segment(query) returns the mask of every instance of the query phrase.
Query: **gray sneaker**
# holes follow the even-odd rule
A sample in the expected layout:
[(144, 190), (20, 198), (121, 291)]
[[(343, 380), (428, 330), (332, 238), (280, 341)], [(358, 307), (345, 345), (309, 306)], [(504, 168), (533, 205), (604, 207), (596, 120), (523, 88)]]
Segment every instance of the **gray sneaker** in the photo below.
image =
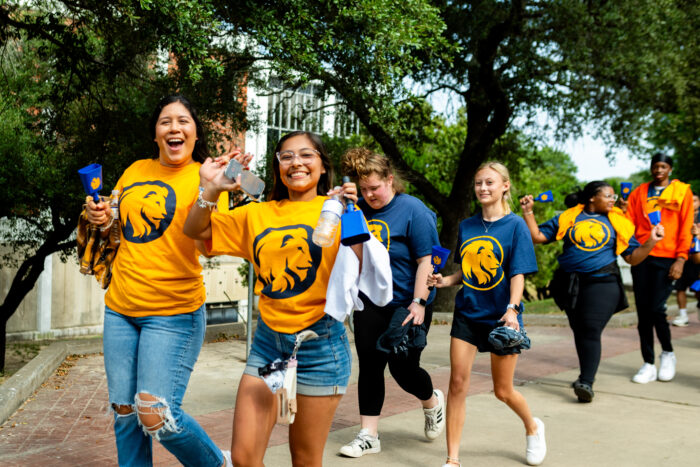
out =
[(373, 436), (369, 434), (368, 430), (363, 428), (359, 432), (354, 440), (339, 449), (339, 453), (345, 456), (355, 458), (361, 457), (365, 454), (379, 453), (381, 450), (379, 438), (378, 436)]
[(441, 434), (445, 427), (445, 398), (443, 392), (435, 388), (434, 393), (438, 400), (438, 404), (434, 407), (429, 409), (423, 409), (425, 419), (424, 432), (427, 439), (432, 440), (436, 439)]

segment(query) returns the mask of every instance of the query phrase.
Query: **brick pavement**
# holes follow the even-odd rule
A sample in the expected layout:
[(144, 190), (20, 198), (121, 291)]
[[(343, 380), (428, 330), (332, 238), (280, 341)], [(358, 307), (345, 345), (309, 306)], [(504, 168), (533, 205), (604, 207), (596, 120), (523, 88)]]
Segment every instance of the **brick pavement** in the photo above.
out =
[[(107, 390), (101, 354), (76, 358), (71, 356), (42, 387), (0, 428), (0, 465), (10, 467), (47, 466), (101, 466), (116, 465), (116, 450), (113, 437), (111, 416), (107, 411)], [(569, 328), (559, 327), (529, 327), (530, 334), (547, 337), (535, 341), (535, 345), (520, 359), (515, 378), (522, 383), (577, 367), (577, 360)], [(233, 408), (213, 412), (195, 417), (219, 446), (226, 447), (230, 444)], [(609, 328), (603, 334), (603, 359), (639, 349), (635, 328)], [(360, 424), (357, 406), (357, 385), (350, 385), (337, 410), (331, 430), (336, 430)], [(388, 416), (416, 409), (419, 403), (411, 396), (404, 393), (390, 377), (387, 381), (386, 400), (382, 415)], [(474, 365), (470, 395), (487, 392), (492, 390), (488, 356), (480, 355)], [(446, 391), (449, 379), (449, 366), (443, 365), (429, 370), (435, 386)], [(154, 458), (156, 466), (178, 466), (178, 461), (156, 442), (154, 446)], [(694, 317), (689, 328), (673, 328), (674, 339), (700, 333), (700, 325)], [(276, 426), (270, 441), (271, 446), (287, 443), (286, 427)]]

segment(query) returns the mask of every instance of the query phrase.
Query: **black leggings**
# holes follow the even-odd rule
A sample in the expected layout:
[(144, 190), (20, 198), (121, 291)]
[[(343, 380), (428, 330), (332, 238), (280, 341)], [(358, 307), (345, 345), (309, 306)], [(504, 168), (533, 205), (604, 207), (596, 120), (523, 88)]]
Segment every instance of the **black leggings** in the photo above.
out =
[(672, 280), (668, 276), (669, 270), (675, 259), (648, 256), (643, 262), (631, 268), (638, 321), (638, 330), (642, 355), (644, 362), (654, 364), (655, 359), (654, 346), (654, 329), (664, 351), (673, 351), (670, 328), (666, 315), (666, 302), (672, 291)]
[(579, 292), (575, 309), (566, 311), (570, 326), (574, 334), (575, 344), (578, 356), (580, 368), (579, 381), (592, 385), (601, 359), (601, 335), (606, 325), (614, 313), (620, 297), (620, 287), (615, 276), (609, 275), (601, 277), (581, 277)]
[[(432, 381), (428, 373), (420, 367), (420, 357), (422, 350), (414, 349), (409, 349), (407, 357), (398, 357), (383, 352), (376, 349), (376, 344), (379, 337), (388, 327), (395, 308), (384, 307), (380, 308), (365, 302), (365, 310), (354, 312), (354, 334), (359, 363), (358, 397), (359, 401), (360, 415), (369, 416), (380, 416), (385, 396), (384, 371), (388, 362), (390, 373), (402, 389), (423, 401), (428, 400), (432, 397), (433, 389)], [(425, 315), (425, 322), (428, 329), (432, 318), (432, 305), (427, 305)]]

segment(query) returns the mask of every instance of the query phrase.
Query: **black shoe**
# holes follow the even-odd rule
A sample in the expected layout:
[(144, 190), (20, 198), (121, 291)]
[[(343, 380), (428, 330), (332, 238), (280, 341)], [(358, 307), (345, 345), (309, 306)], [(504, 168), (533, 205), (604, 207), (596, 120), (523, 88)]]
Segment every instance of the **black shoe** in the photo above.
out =
[(594, 394), (592, 386), (577, 379), (572, 385), (579, 402), (589, 403), (593, 400)]

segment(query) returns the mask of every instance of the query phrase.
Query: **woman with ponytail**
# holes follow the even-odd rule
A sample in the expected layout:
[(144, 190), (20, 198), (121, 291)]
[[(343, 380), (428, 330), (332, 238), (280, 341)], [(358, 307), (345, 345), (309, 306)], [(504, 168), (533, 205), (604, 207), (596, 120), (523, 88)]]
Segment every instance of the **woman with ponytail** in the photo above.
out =
[[(450, 343), (450, 379), (447, 406), (447, 425), (446, 429), (447, 459), (443, 467), (460, 466), (459, 454), (465, 417), (466, 398), (469, 388), (471, 371), (477, 352), (490, 352), (491, 371), (495, 396), (509, 407), (523, 422), (526, 434), (526, 462), (530, 465), (540, 465), (546, 456), (545, 426), (541, 419), (534, 417), (524, 396), (514, 388), (514, 374), (520, 351), (530, 348), (529, 339), (525, 336), (521, 303), (526, 275), (538, 271), (535, 254), (528, 230), (521, 218), (511, 212), (510, 204), (512, 187), (508, 170), (501, 162), (487, 161), (477, 169), (474, 179), (475, 196), (481, 205), (481, 212), (461, 222), (459, 226), (458, 248), (454, 260), (461, 266), (458, 272), (444, 277), (440, 274), (431, 274), (428, 284), (437, 287), (462, 286), (456, 296)], [(512, 331), (522, 337), (508, 346), (497, 345), (490, 338), (492, 331)]]
[(591, 402), (594, 396), (592, 387), (601, 357), (601, 333), (612, 315), (628, 306), (616, 257), (620, 254), (627, 263), (635, 265), (644, 260), (657, 242), (664, 237), (664, 228), (659, 224), (653, 229), (648, 240), (641, 247), (634, 236), (634, 226), (619, 209), (614, 207), (617, 196), (610, 185), (603, 181), (593, 181), (577, 192), (567, 196), (565, 203), (570, 207), (561, 214), (538, 226), (533, 212), (534, 202), (532, 195), (527, 195), (520, 200), (523, 215), (535, 244), (564, 240), (563, 251), (558, 258), (559, 265), (550, 287), (557, 305), (566, 312), (573, 333), (580, 366), (580, 376), (572, 385), (579, 402)]
[[(355, 148), (347, 151), (342, 158), (342, 172), (358, 181), (362, 197), (357, 204), (368, 221), (368, 228), (389, 251), (393, 281), (393, 300), (387, 305), (380, 308), (363, 296), (364, 309), (353, 314), (355, 341), (359, 362), (358, 398), (361, 418), (361, 429), (356, 438), (339, 450), (342, 455), (353, 457), (380, 452), (378, 425), (385, 394), (384, 373), (387, 364), (392, 375), (401, 388), (418, 398), (424, 410), (424, 434), (430, 440), (437, 438), (444, 428), (444, 394), (438, 389), (434, 389), (430, 376), (420, 365), (420, 359), (432, 318), (432, 301), (435, 294), (428, 289), (426, 281), (432, 269), (431, 262), (432, 246), (439, 245), (436, 215), (418, 199), (405, 193), (401, 181), (395, 176), (388, 158), (365, 148)], [(405, 335), (407, 339), (407, 345), (391, 347), (392, 337)]]

